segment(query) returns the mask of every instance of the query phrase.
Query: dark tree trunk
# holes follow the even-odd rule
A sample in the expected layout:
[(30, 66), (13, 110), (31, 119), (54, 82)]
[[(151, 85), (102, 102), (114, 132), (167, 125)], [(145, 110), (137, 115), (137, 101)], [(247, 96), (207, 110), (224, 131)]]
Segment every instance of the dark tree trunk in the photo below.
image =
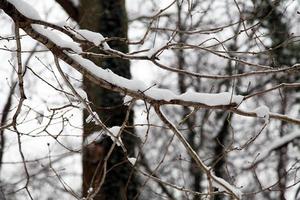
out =
[[(227, 139), (230, 133), (230, 125), (231, 115), (227, 116), (226, 116), (223, 122), (223, 124), (216, 137), (216, 144), (214, 150), (215, 158), (214, 163), (214, 167), (216, 176), (221, 177), (225, 179), (229, 179), (226, 176), (225, 163), (226, 165), (226, 155), (224, 155), (224, 151), (226, 143), (226, 139)], [(215, 195), (215, 196), (214, 200), (220, 200), (224, 199), (224, 195), (222, 194), (218, 195)]]
[[(13, 95), (15, 87), (16, 87), (16, 83), (14, 83), (10, 90), (8, 97), (3, 109), (2, 114), (0, 125), (0, 127), (4, 125), (9, 115), (10, 107), (11, 109), (12, 99)], [(0, 173), (1, 171), (2, 165), (2, 161), (4, 153), (5, 143), (5, 139), (4, 130), (6, 129), (2, 129), (1, 131), (0, 129)], [(0, 181), (1, 183), (1, 179)]]
[[(80, 7), (80, 19), (79, 24), (82, 29), (88, 29), (100, 33), (105, 37), (116, 37), (127, 38), (127, 18), (124, 0), (90, 0), (88, 1), (82, 0)], [(116, 147), (108, 162), (105, 182), (95, 200), (106, 199), (112, 200), (123, 199), (133, 199), (137, 192), (137, 180), (131, 164), (127, 162), (126, 156), (121, 148)], [(117, 126), (121, 126), (129, 107), (123, 105), (123, 98), (120, 94), (103, 89), (95, 85), (86, 79), (84, 79), (84, 88), (88, 95), (89, 99), (92, 103), (93, 110), (97, 112), (100, 118), (107, 127)], [(103, 159), (107, 153), (112, 144), (111, 138), (107, 137), (99, 143), (87, 146), (83, 146), (83, 196), (86, 196), (94, 174), (97, 176), (92, 186), (95, 188), (102, 176), (101, 172)], [(130, 69), (130, 65), (128, 60), (114, 59), (92, 59), (95, 63), (101, 67), (111, 69), (114, 73), (127, 78), (131, 78)], [(134, 154), (135, 143), (134, 136), (131, 134), (135, 132), (133, 128), (126, 128), (122, 135), (122, 139), (127, 149), (128, 157)], [(128, 52), (128, 44), (118, 41), (109, 42), (110, 47), (124, 52)], [(100, 129), (93, 124), (89, 124), (84, 121), (84, 138), (95, 131)], [(130, 110), (129, 125), (133, 125), (133, 114)], [(100, 162), (100, 170), (96, 171), (96, 167)], [(84, 112), (84, 120), (88, 114)]]

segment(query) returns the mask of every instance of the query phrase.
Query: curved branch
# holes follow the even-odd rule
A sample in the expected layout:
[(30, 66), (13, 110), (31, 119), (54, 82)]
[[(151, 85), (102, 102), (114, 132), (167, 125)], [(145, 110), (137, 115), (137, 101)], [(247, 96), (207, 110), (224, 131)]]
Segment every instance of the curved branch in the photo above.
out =
[(236, 199), (241, 199), (242, 194), (241, 193), (238, 189), (231, 185), (223, 179), (218, 177), (214, 175), (209, 167), (205, 165), (205, 164), (200, 158), (181, 133), (166, 117), (162, 112), (161, 112), (159, 104), (154, 106), (156, 113), (163, 123), (167, 125), (174, 133), (176, 136), (184, 146), (188, 153), (195, 162), (200, 169), (205, 173), (206, 173), (207, 177), (213, 181), (220, 188), (226, 189), (224, 190), (231, 195)]
[[(219, 103), (212, 104), (208, 101), (202, 101), (200, 92), (192, 94), (193, 98), (189, 94), (179, 95), (174, 95), (171, 91), (157, 88), (148, 88), (141, 86), (142, 83), (127, 79), (121, 78), (117, 75), (109, 72), (100, 68), (90, 61), (83, 58), (79, 55), (73, 53), (69, 53), (53, 41), (47, 37), (33, 29), (31, 25), (32, 21), (22, 14), (10, 3), (6, 0), (0, 0), (0, 8), (4, 10), (14, 21), (18, 21), (21, 28), (31, 37), (46, 46), (53, 54), (78, 71), (84, 76), (96, 84), (106, 89), (126, 95), (128, 95), (136, 99), (141, 99), (151, 104), (157, 104), (161, 105), (166, 104), (186, 106), (195, 107), (193, 108), (219, 109), (229, 111), (244, 116), (257, 117), (256, 113), (243, 111), (236, 108), (237, 105), (240, 104), (244, 97), (233, 95), (229, 102), (218, 101)], [(286, 116), (283, 116), (278, 114), (270, 113), (270, 118), (277, 119), (300, 125), (300, 120)], [(221, 100), (224, 96), (220, 95), (220, 96), (209, 97), (208, 99)], [(298, 65), (294, 66), (298, 68)], [(214, 93), (209, 95), (215, 95)]]

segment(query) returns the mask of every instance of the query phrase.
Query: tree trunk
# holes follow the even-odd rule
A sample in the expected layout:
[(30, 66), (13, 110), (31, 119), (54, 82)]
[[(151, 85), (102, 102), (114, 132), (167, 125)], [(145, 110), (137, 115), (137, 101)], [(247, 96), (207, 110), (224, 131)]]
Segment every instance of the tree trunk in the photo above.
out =
[[(224, 119), (223, 124), (216, 137), (216, 142), (214, 150), (215, 158), (214, 162), (212, 163), (216, 164), (214, 166), (216, 176), (226, 179), (228, 179), (228, 177), (226, 177), (226, 171), (225, 167), (226, 161), (226, 155), (224, 155), (224, 147), (226, 144), (226, 140), (228, 137), (230, 133), (230, 123), (229, 123), (232, 117), (232, 115), (226, 115), (226, 117)], [(225, 198), (223, 194), (216, 194), (214, 200), (221, 200)]]
[[(87, 1), (81, 0), (80, 11), (80, 19), (79, 23), (81, 28), (101, 33), (105, 37), (118, 37), (127, 38), (127, 18), (125, 4), (125, 0), (91, 0)], [(133, 199), (137, 192), (137, 180), (131, 164), (127, 162), (126, 156), (121, 148), (116, 147), (113, 152), (107, 164), (107, 172), (105, 181), (100, 191), (94, 200), (115, 199)], [(84, 88), (91, 102), (92, 109), (97, 112), (100, 118), (108, 127), (117, 126), (121, 126), (127, 113), (128, 107), (123, 105), (123, 98), (120, 94), (100, 88), (88, 80), (84, 78)], [(102, 178), (101, 170), (103, 166), (103, 160), (112, 144), (112, 140), (107, 136), (100, 143), (83, 146), (83, 196), (86, 196), (88, 189), (92, 186), (94, 189)], [(126, 78), (131, 78), (129, 60), (113, 59), (92, 59), (97, 65), (111, 70), (115, 73)], [(134, 128), (126, 128), (122, 134), (122, 138), (127, 150), (128, 156), (134, 155), (135, 142), (133, 135)], [(124, 42), (116, 41), (109, 42), (110, 47), (124, 52), (128, 52), (128, 45)], [(100, 129), (93, 124), (84, 121), (84, 138), (95, 131)], [(133, 125), (133, 114), (130, 110), (129, 125)], [(89, 113), (84, 112), (84, 120)], [(100, 167), (98, 171), (95, 170), (100, 162)], [(95, 181), (91, 183), (92, 179), (95, 174)]]

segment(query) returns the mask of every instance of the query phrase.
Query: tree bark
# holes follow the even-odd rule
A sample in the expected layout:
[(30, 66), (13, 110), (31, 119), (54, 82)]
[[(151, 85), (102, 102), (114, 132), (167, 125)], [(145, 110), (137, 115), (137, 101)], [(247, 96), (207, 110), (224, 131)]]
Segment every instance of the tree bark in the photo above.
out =
[[(118, 37), (127, 38), (127, 17), (124, 0), (94, 0), (86, 1), (82, 0), (80, 7), (80, 18), (79, 23), (81, 28), (101, 33), (105, 37)], [(121, 148), (116, 147), (107, 164), (107, 172), (105, 181), (100, 191), (94, 200), (115, 199), (132, 199), (136, 195), (138, 182), (132, 167)], [(92, 104), (92, 108), (97, 112), (100, 118), (107, 127), (117, 126), (121, 126), (129, 107), (123, 105), (123, 98), (119, 93), (113, 92), (103, 89), (86, 79), (84, 79), (84, 88)], [(92, 186), (94, 189), (102, 178), (101, 170), (96, 171), (97, 166), (100, 162), (100, 169), (102, 169), (103, 160), (112, 144), (111, 138), (106, 137), (99, 143), (95, 143), (88, 146), (83, 146), (83, 196), (86, 196), (94, 174), (96, 178)], [(92, 59), (97, 65), (111, 70), (115, 73), (126, 78), (131, 78), (129, 60), (113, 59)], [(135, 129), (131, 128), (126, 128), (122, 134), (122, 139), (127, 149), (128, 157), (133, 155), (136, 142), (133, 134)], [(109, 42), (110, 47), (124, 52), (128, 52), (128, 44), (118, 41)], [(87, 123), (84, 121), (84, 138), (95, 131), (100, 129), (93, 124)], [(130, 110), (129, 125), (133, 125), (133, 114)], [(88, 114), (84, 111), (84, 120)]]

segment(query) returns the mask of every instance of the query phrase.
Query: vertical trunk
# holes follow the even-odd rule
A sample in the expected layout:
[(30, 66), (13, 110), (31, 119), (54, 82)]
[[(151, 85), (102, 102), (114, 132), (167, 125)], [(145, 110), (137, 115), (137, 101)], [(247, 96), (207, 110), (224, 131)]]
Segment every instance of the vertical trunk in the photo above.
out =
[[(224, 146), (226, 142), (226, 140), (229, 134), (230, 123), (229, 122), (231, 118), (232, 115), (228, 116), (230, 117), (226, 116), (223, 122), (223, 124), (216, 137), (216, 144), (214, 150), (215, 159), (214, 162), (214, 167), (216, 176), (221, 177), (226, 179), (225, 176), (226, 172), (225, 169), (226, 155), (224, 155)], [(224, 195), (215, 195), (215, 196), (214, 200), (219, 200), (223, 199)]]
[[(3, 109), (2, 114), (0, 125), (0, 127), (3, 126), (6, 121), (11, 107), (13, 94), (14, 92), (15, 86), (16, 88), (16, 83), (14, 83), (10, 90), (8, 97)], [(3, 154), (4, 156), (5, 141), (4, 130), (6, 129), (2, 129), (1, 131), (0, 129), (0, 174), (1, 172), (2, 164)], [(1, 179), (0, 181), (1, 183)]]
[[(127, 18), (124, 0), (88, 0), (90, 1), (81, 0), (80, 11), (80, 20), (79, 24), (82, 29), (88, 29), (96, 32), (100, 32), (104, 37), (118, 37), (127, 38)], [(137, 194), (137, 182), (132, 166), (128, 163), (123, 151), (118, 147), (116, 147), (108, 162), (106, 178), (104, 184), (94, 200), (115, 199), (131, 199)], [(123, 105), (122, 95), (103, 89), (95, 85), (86, 79), (84, 79), (84, 88), (88, 95), (90, 101), (92, 102), (92, 106), (106, 126), (110, 127), (115, 126), (120, 126), (125, 118), (128, 107)], [(111, 138), (104, 138), (100, 143), (94, 144), (87, 147), (83, 146), (83, 196), (86, 196), (89, 186), (96, 187), (102, 176), (100, 172), (102, 167), (101, 165), (106, 154), (112, 143)], [(128, 78), (131, 78), (129, 61), (118, 59), (92, 59), (96, 64), (104, 68), (108, 68), (118, 75)], [(135, 142), (134, 137), (130, 134), (134, 132), (133, 128), (126, 128), (121, 135), (130, 157), (134, 152)], [(118, 41), (113, 41), (108, 44), (113, 48), (124, 52), (128, 52), (128, 44)], [(84, 138), (98, 129), (100, 129), (92, 124), (87, 124), (84, 119)], [(129, 126), (133, 124), (133, 114), (131, 110), (129, 122)], [(100, 170), (96, 171), (96, 167), (100, 162)], [(92, 177), (95, 176), (95, 181), (91, 184)], [(84, 118), (87, 118), (87, 113), (84, 113)]]

